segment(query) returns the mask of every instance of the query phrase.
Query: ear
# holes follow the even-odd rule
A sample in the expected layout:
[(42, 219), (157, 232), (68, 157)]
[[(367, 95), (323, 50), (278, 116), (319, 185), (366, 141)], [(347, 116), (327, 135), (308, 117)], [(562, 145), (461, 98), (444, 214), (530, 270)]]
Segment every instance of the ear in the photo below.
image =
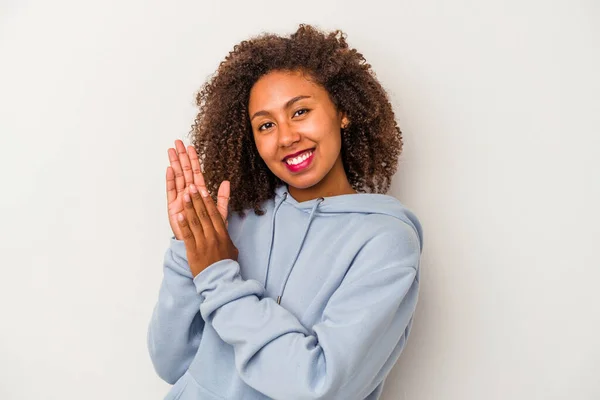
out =
[(346, 115), (344, 113), (341, 120), (341, 128), (344, 129), (349, 125), (349, 121)]

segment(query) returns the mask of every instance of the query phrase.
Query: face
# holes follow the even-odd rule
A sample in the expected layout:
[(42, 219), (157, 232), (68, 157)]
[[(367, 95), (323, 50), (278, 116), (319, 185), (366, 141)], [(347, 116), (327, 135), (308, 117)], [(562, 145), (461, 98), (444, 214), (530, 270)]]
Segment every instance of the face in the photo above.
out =
[(255, 143), (261, 157), (272, 172), (291, 187), (298, 189), (306, 189), (325, 184), (329, 181), (334, 182), (339, 187), (341, 178), (347, 182), (341, 157), (341, 138), (340, 127), (347, 125), (347, 118), (337, 110), (325, 89), (312, 81), (310, 77), (300, 72), (273, 71), (260, 78), (251, 89), (249, 101), (249, 112)]

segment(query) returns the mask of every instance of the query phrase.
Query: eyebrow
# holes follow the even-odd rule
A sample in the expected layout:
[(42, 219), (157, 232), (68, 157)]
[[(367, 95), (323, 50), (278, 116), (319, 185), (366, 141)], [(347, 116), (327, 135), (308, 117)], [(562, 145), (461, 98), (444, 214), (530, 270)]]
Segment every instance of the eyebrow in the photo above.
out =
[[(294, 103), (298, 101), (306, 98), (310, 98), (312, 96), (305, 95), (301, 95), (293, 98), (289, 100), (285, 103), (284, 108), (287, 109), (291, 107)], [(252, 118), (251, 116), (251, 122), (255, 117), (263, 115), (267, 115), (270, 114), (266, 111), (262, 110), (253, 114)]]

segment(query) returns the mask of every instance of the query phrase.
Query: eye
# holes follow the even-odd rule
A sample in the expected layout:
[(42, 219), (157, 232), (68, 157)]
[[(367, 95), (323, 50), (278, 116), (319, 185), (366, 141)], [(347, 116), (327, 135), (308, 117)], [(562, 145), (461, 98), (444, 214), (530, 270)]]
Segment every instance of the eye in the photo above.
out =
[(258, 130), (261, 131), (266, 130), (264, 129), (269, 129), (273, 124), (270, 122), (263, 124), (259, 126)]
[(297, 110), (294, 114), (294, 116), (298, 115), (298, 116), (306, 114), (311, 110), (308, 109), (301, 109)]

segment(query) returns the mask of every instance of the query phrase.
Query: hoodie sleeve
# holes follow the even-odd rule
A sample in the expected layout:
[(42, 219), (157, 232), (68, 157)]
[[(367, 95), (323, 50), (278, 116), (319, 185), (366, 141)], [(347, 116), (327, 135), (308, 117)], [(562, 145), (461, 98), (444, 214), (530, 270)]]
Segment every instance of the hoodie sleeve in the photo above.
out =
[(333, 294), (325, 307), (321, 321), (307, 330), (294, 315), (270, 298), (262, 298), (265, 289), (258, 281), (241, 279), (239, 264), (232, 260), (223, 260), (210, 266), (195, 277), (194, 282), (198, 292), (205, 300), (199, 306), (204, 319), (211, 324), (222, 339), (234, 347), (236, 368), (242, 380), (255, 389), (274, 399), (363, 399), (381, 383), (398, 358), (405, 342), (417, 302), (420, 246), (417, 234), (407, 225), (402, 229), (384, 233), (370, 239), (359, 251), (339, 288)]
[(163, 270), (164, 276), (161, 284), (157, 303), (154, 308), (147, 332), (147, 344), (151, 360), (158, 375), (166, 382), (173, 384), (185, 373), (192, 361), (198, 348), (204, 326), (204, 322), (199, 311), (201, 299), (195, 289), (192, 275), (187, 262), (186, 253), (184, 242), (171, 237), (170, 246), (165, 255)]

